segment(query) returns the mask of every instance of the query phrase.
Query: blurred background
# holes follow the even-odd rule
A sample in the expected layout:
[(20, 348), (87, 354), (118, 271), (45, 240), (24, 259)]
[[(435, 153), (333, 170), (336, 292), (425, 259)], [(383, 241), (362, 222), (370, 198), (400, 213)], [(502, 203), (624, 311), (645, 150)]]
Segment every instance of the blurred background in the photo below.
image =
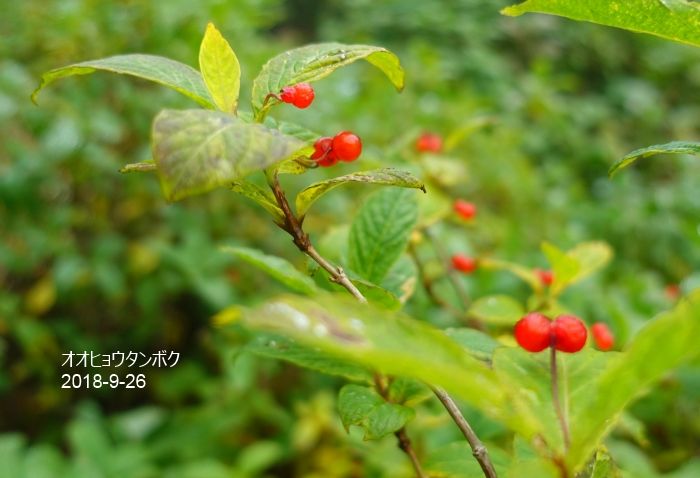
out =
[[(419, 166), (445, 194), (476, 202), (480, 219), (472, 226), (441, 230), (449, 250), (506, 259), (531, 267), (546, 266), (538, 245), (546, 239), (565, 249), (585, 240), (606, 240), (617, 254), (606, 271), (567, 293), (564, 303), (591, 322), (601, 320), (612, 325), (621, 343), (650, 317), (674, 304), (678, 293), (700, 285), (700, 162), (688, 156), (642, 161), (610, 181), (606, 169), (629, 150), (674, 139), (700, 139), (700, 50), (650, 37), (546, 16), (502, 17), (497, 11), (512, 1), (440, 0), (425, 2), (350, 0), (234, 0), (168, 1), (27, 0), (2, 3), (0, 34), (0, 477), (166, 477), (170, 478), (411, 476), (410, 468), (391, 437), (377, 444), (345, 433), (334, 409), (338, 380), (251, 355), (243, 349), (247, 338), (213, 328), (210, 317), (228, 304), (258, 302), (283, 289), (218, 249), (223, 244), (250, 245), (304, 264), (290, 241), (255, 205), (225, 190), (167, 205), (153, 175), (119, 175), (121, 165), (150, 158), (149, 124), (159, 109), (197, 107), (173, 91), (135, 79), (103, 73), (61, 80), (41, 94), (38, 108), (28, 100), (43, 71), (74, 62), (117, 54), (140, 52), (167, 56), (196, 67), (199, 42), (208, 21), (213, 21), (234, 47), (243, 69), (241, 105), (246, 105), (252, 79), (268, 57), (304, 43), (323, 41), (377, 44), (397, 52), (407, 73), (407, 88), (399, 96), (377, 70), (360, 61), (316, 84), (316, 103), (306, 111), (278, 107), (272, 114), (328, 135), (347, 128), (361, 135), (366, 148), (361, 162), (290, 179), (291, 190), (328, 175), (389, 164), (415, 170), (417, 158), (412, 145), (419, 132), (464, 133), (454, 149)], [(684, 367), (634, 406), (608, 445), (634, 477), (645, 477), (680, 469), (700, 453), (700, 365)], [(148, 370), (145, 389), (61, 389), (63, 354), (72, 351), (152, 353), (164, 349), (181, 353), (177, 367)], [(312, 236), (322, 241), (336, 231), (368, 190), (352, 189), (330, 195), (307, 221)], [(437, 405), (428, 402), (416, 420), (415, 439), (420, 450), (457, 437)], [(525, 298), (523, 285), (501, 273), (483, 274), (467, 281), (473, 297), (499, 292)], [(441, 325), (450, 323), (418, 293), (407, 308), (415, 316)], [(496, 424), (476, 415), (481, 437), (498, 443), (506, 432)]]

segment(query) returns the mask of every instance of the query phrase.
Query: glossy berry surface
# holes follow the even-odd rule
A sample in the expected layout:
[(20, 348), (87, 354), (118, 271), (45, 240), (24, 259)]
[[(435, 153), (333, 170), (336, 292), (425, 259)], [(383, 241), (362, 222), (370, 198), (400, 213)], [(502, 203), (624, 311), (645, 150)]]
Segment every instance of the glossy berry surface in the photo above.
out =
[(339, 162), (339, 158), (336, 156), (332, 150), (331, 150), (326, 153), (326, 155), (321, 158), (317, 160), (317, 164), (322, 167), (329, 167), (333, 166)]
[(541, 283), (545, 286), (549, 286), (553, 283), (554, 279), (554, 273), (550, 270), (542, 270), (538, 269), (535, 271)]
[(314, 147), (315, 151), (309, 158), (316, 160), (323, 159), (328, 153), (331, 149), (332, 145), (332, 137), (321, 137), (314, 143)]
[(577, 352), (582, 349), (586, 342), (588, 333), (585, 324), (577, 317), (570, 315), (561, 315), (554, 320), (552, 324), (552, 330), (553, 344), (556, 350), (569, 353)]
[(313, 87), (308, 83), (300, 83), (295, 85), (282, 88), (279, 97), (281, 101), (292, 104), (298, 108), (303, 109), (308, 107), (313, 101), (315, 97), (315, 93)]
[(537, 313), (530, 313), (523, 317), (515, 324), (514, 331), (515, 339), (522, 348), (530, 352), (539, 352), (550, 346), (552, 338), (551, 333), (552, 323), (548, 318), (541, 314)]
[(453, 207), (455, 212), (461, 217), (468, 220), (473, 219), (477, 213), (477, 209), (476, 205), (468, 201), (457, 199), (454, 203)]
[(592, 325), (591, 330), (592, 335), (598, 349), (605, 351), (610, 350), (614, 345), (614, 336), (612, 332), (609, 328), (605, 323), (598, 322)]
[(422, 152), (433, 152), (437, 153), (441, 151), (443, 146), (443, 142), (441, 136), (437, 134), (433, 133), (424, 133), (417, 139), (415, 147), (417, 151)]
[(362, 146), (361, 139), (356, 135), (348, 131), (339, 132), (333, 139), (332, 144), (332, 152), (342, 161), (349, 162), (353, 161), (359, 157), (362, 151)]
[(453, 268), (459, 271), (466, 273), (470, 273), (474, 271), (477, 267), (477, 263), (475, 259), (464, 255), (455, 255), (451, 258)]

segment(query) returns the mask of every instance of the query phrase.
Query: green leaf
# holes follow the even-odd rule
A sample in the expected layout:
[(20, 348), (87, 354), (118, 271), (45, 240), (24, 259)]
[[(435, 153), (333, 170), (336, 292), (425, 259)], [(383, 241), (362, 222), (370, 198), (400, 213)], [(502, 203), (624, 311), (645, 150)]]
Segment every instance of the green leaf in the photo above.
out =
[(274, 217), (276, 222), (282, 224), (284, 221), (284, 214), (282, 210), (277, 204), (273, 195), (268, 191), (263, 189), (251, 182), (243, 180), (239, 180), (233, 182), (231, 187), (233, 191), (246, 197), (254, 201), (267, 210)]
[(480, 268), (487, 269), (508, 271), (518, 277), (529, 285), (533, 290), (538, 291), (542, 289), (542, 283), (534, 270), (522, 266), (518, 264), (491, 258), (481, 258), (479, 264)]
[(700, 143), (696, 142), (680, 141), (676, 141), (663, 144), (659, 144), (635, 150), (629, 153), (611, 167), (609, 171), (609, 176), (612, 177), (620, 170), (630, 165), (640, 158), (644, 158), (660, 154), (679, 154), (700, 155)]
[(272, 58), (264, 65), (261, 71), (254, 81), (252, 91), (252, 105), (254, 113), (259, 116), (272, 106), (277, 100), (268, 101), (265, 105), (265, 98), (271, 93), (276, 94), (280, 92), (283, 87), (292, 85), (302, 82), (311, 82), (319, 80), (329, 75), (337, 69), (361, 59), (365, 59), (382, 71), (399, 91), (403, 89), (404, 83), (404, 72), (396, 55), (385, 49), (380, 47), (366, 45), (346, 45), (338, 43), (323, 43), (310, 45), (290, 50)]
[(378, 191), (370, 196), (358, 212), (351, 226), (349, 237), (349, 245), (348, 258), (350, 268), (363, 278), (375, 283), (380, 283), (395, 262), (404, 251), (408, 243), (409, 237), (417, 220), (418, 213), (416, 196), (411, 190), (390, 188)]
[(295, 268), (291, 263), (284, 259), (276, 256), (266, 254), (259, 250), (251, 248), (227, 246), (221, 249), (225, 252), (230, 253), (236, 257), (258, 268), (291, 289), (298, 292), (311, 295), (318, 291), (313, 279)]
[[(503, 9), (502, 13), (506, 15), (515, 16), (530, 12), (544, 13), (561, 16), (580, 21), (587, 21), (600, 24), (654, 35), (671, 40), (696, 46), (700, 46), (700, 10), (693, 8), (678, 8), (682, 3), (678, 0), (626, 0), (622, 1), (600, 0), (529, 0), (519, 4)], [(671, 4), (675, 8), (668, 8)]]
[(344, 184), (355, 182), (356, 183), (364, 183), (421, 189), (425, 192), (424, 184), (410, 173), (392, 168), (385, 168), (369, 171), (352, 173), (312, 184), (300, 192), (296, 198), (296, 209), (298, 214), (303, 217), (308, 211), (312, 204), (322, 196), (333, 189)]
[(163, 110), (154, 120), (152, 133), (153, 143), (153, 153), (165, 198), (175, 200), (227, 185), (255, 171), (262, 170), (290, 157), (304, 146), (301, 141), (259, 124), (246, 123), (238, 118), (225, 113), (202, 110)]
[(472, 303), (468, 311), (469, 315), (483, 322), (497, 325), (512, 326), (524, 315), (525, 311), (522, 305), (514, 299), (505, 295), (493, 295), (480, 298)]
[(39, 92), (44, 88), (58, 79), (70, 76), (91, 74), (97, 71), (105, 71), (133, 76), (155, 82), (173, 89), (194, 100), (205, 108), (214, 108), (213, 101), (199, 72), (187, 65), (164, 57), (141, 54), (129, 54), (82, 62), (51, 70), (42, 75), (41, 83), (31, 96), (32, 101), (36, 103)]
[(551, 286), (551, 294), (556, 297), (568, 287), (583, 280), (605, 266), (612, 259), (613, 253), (609, 245), (603, 242), (594, 241), (579, 244), (569, 251), (563, 252), (551, 244), (546, 242), (542, 244), (542, 249), (551, 265), (554, 275), (554, 280)]
[(447, 337), (445, 333), (423, 322), (412, 319), (398, 312), (385, 311), (369, 305), (359, 303), (348, 295), (318, 293), (312, 298), (296, 296), (282, 296), (255, 308), (243, 310), (242, 319), (243, 326), (290, 337), (306, 347), (315, 348), (333, 356), (377, 371), (383, 374), (408, 377), (443, 388), (453, 393), (491, 416), (500, 417), (508, 413), (509, 407), (506, 391), (502, 389), (493, 372), (487, 365), (474, 358), (461, 346)]
[(213, 24), (208, 23), (205, 34), (200, 46), (199, 55), (200, 70), (205, 84), (217, 108), (224, 112), (235, 113), (237, 108), (240, 86), (240, 67), (237, 57), (227, 41)]
[(451, 328), (444, 331), (452, 339), (459, 344), (469, 353), (474, 357), (480, 360), (487, 361), (491, 361), (494, 351), (498, 348), (500, 344), (490, 336), (477, 330), (469, 328)]
[(147, 160), (136, 163), (131, 163), (126, 165), (120, 169), (120, 173), (145, 172), (152, 172), (157, 170), (155, 162), (152, 160)]
[[(425, 460), (424, 467), (429, 476), (438, 478), (484, 478), (484, 473), (474, 457), (471, 449), (466, 441), (460, 441), (447, 444), (429, 453)], [(504, 473), (512, 460), (502, 451), (494, 447), (489, 447), (489, 455), (499, 477), (509, 476)], [(520, 474), (519, 477), (530, 477), (545, 478), (541, 475)]]
[(393, 403), (397, 403), (408, 406), (414, 406), (423, 401), (433, 396), (433, 392), (424, 384), (414, 379), (405, 377), (397, 377), (392, 380), (388, 388), (388, 398)]
[(369, 302), (381, 308), (394, 311), (400, 309), (402, 305), (401, 301), (390, 291), (370, 282), (360, 279), (352, 279), (353, 283)]
[(572, 448), (567, 460), (570, 466), (579, 467), (614, 424), (622, 411), (634, 398), (641, 394), (653, 383), (670, 370), (700, 355), (700, 349), (697, 345), (697, 338), (700, 334), (700, 289), (683, 300), (673, 309), (660, 315), (647, 323), (630, 343), (624, 353), (615, 355), (615, 360), (600, 375), (596, 380), (586, 385), (587, 393), (578, 400), (576, 408), (572, 410)]
[(263, 335), (257, 337), (246, 345), (246, 349), (257, 355), (286, 361), (296, 365), (330, 375), (340, 376), (350, 380), (371, 383), (373, 379), (372, 372), (351, 362), (339, 359), (318, 349), (304, 346), (288, 338), (272, 335)]
[(620, 473), (608, 452), (603, 448), (599, 448), (596, 452), (592, 462), (590, 471), (587, 476), (591, 478), (618, 478), (622, 477)]
[(347, 431), (351, 425), (361, 426), (365, 430), (364, 440), (370, 440), (379, 439), (400, 429), (415, 416), (414, 410), (398, 404), (388, 403), (373, 390), (367, 387), (351, 384), (345, 386), (340, 390), (338, 398), (338, 407), (342, 423)]

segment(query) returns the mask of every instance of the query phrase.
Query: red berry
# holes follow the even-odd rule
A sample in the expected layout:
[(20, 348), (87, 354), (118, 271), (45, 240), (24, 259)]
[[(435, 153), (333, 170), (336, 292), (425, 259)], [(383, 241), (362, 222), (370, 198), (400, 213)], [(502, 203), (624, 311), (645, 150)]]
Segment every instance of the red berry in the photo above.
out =
[(535, 272), (539, 278), (541, 283), (545, 286), (549, 286), (553, 283), (554, 279), (554, 273), (550, 270), (546, 270), (536, 269)]
[(442, 150), (443, 142), (441, 136), (437, 134), (433, 133), (424, 133), (417, 139), (415, 147), (417, 151), (422, 152), (433, 152), (437, 153)]
[(475, 204), (461, 199), (457, 199), (454, 203), (453, 207), (456, 213), (463, 218), (468, 220), (474, 218), (477, 213), (477, 208)]
[(282, 102), (292, 104), (298, 108), (303, 109), (309, 106), (313, 102), (315, 95), (313, 88), (309, 83), (300, 83), (298, 84), (284, 87), (281, 91), (279, 97)]
[(679, 285), (677, 284), (668, 284), (665, 288), (665, 293), (668, 299), (672, 300), (676, 300), (680, 297), (681, 293), (681, 289)]
[(477, 267), (477, 261), (473, 258), (467, 256), (461, 255), (453, 255), (451, 261), (452, 259), (452, 265), (455, 269), (468, 274), (474, 271)]
[(546, 317), (539, 313), (529, 313), (518, 321), (515, 325), (514, 330), (514, 334), (517, 342), (522, 348), (530, 352), (539, 352), (550, 346), (552, 338), (551, 334), (552, 322)]
[(592, 325), (591, 330), (596, 345), (600, 350), (605, 351), (610, 350), (614, 345), (614, 336), (612, 332), (606, 324), (601, 322), (599, 322)]
[(339, 162), (339, 159), (333, 150), (329, 150), (325, 156), (317, 160), (317, 165), (324, 167), (329, 167), (333, 166)]
[(293, 101), (293, 105), (300, 109), (304, 109), (308, 107), (313, 101), (315, 97), (315, 93), (313, 87), (308, 83), (300, 83), (295, 86), (295, 96)]
[(585, 324), (577, 317), (569, 315), (561, 315), (554, 320), (552, 324), (553, 346), (558, 350), (564, 352), (573, 353), (582, 349), (586, 342), (587, 336), (587, 330)]
[(332, 141), (332, 137), (320, 137), (314, 144), (315, 151), (309, 158), (317, 160), (324, 158), (328, 153), (331, 149)]
[(362, 150), (362, 146), (361, 139), (356, 135), (348, 131), (342, 131), (333, 138), (332, 145), (332, 150), (341, 161), (350, 162), (358, 158)]

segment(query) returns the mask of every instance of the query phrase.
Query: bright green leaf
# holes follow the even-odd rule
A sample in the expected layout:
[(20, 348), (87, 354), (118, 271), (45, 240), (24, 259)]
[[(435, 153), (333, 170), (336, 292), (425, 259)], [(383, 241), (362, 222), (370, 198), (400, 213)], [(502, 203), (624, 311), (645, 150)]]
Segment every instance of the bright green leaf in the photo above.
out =
[(303, 217), (308, 211), (312, 204), (322, 196), (333, 189), (339, 186), (350, 183), (363, 183), (394, 186), (406, 188), (414, 188), (426, 191), (423, 183), (408, 172), (390, 168), (369, 171), (352, 173), (316, 183), (309, 186), (300, 192), (296, 198), (296, 209), (298, 214)]
[(247, 123), (229, 114), (203, 110), (164, 110), (155, 119), (153, 125), (153, 153), (164, 194), (168, 200), (176, 200), (227, 185), (255, 171), (261, 170), (289, 158), (304, 146), (301, 141), (259, 124)]
[[(460, 441), (447, 444), (438, 449), (433, 451), (426, 457), (424, 465), (425, 470), (431, 477), (442, 478), (484, 478), (484, 473), (473, 455), (468, 443), (464, 441)], [(503, 477), (506, 470), (511, 460), (507, 454), (495, 447), (489, 447), (489, 455), (499, 477)], [(523, 474), (518, 476), (522, 478), (529, 477), (546, 478), (541, 475), (527, 475)]]
[(284, 214), (282, 210), (277, 204), (273, 195), (268, 191), (246, 180), (233, 181), (231, 187), (233, 191), (246, 197), (256, 202), (270, 213), (275, 219), (275, 221), (281, 224), (284, 222)]
[(561, 16), (580, 21), (586, 21), (649, 34), (700, 47), (700, 10), (686, 3), (686, 8), (679, 8), (683, 3), (679, 0), (560, 0), (529, 0), (519, 4), (503, 9), (502, 14), (515, 16), (531, 12), (543, 13)]
[(119, 170), (121, 173), (144, 172), (151, 172), (156, 171), (156, 163), (152, 160), (147, 160), (136, 163), (131, 163), (126, 165)]
[(491, 416), (500, 417), (508, 414), (510, 409), (506, 392), (502, 389), (493, 372), (487, 365), (474, 358), (461, 346), (449, 338), (441, 331), (423, 322), (411, 319), (401, 313), (385, 311), (369, 305), (359, 303), (347, 294), (318, 294), (311, 298), (296, 296), (281, 296), (256, 308), (244, 310), (243, 326), (286, 336), (307, 347), (315, 348), (333, 356), (377, 371), (383, 374), (409, 377), (444, 388), (458, 396)]
[(415, 412), (410, 408), (398, 404), (388, 403), (373, 390), (367, 387), (351, 384), (343, 387), (340, 391), (338, 398), (338, 407), (341, 419), (346, 429), (353, 425), (361, 426), (365, 432), (364, 440), (372, 440), (379, 439), (400, 429), (415, 416)]
[(240, 67), (237, 57), (227, 41), (213, 24), (208, 23), (205, 34), (200, 46), (199, 57), (200, 70), (205, 84), (217, 108), (224, 112), (235, 113), (237, 108), (240, 86)]
[(659, 144), (635, 150), (629, 153), (611, 167), (609, 171), (609, 176), (612, 177), (620, 170), (630, 165), (640, 158), (644, 158), (660, 154), (679, 154), (700, 155), (700, 143), (696, 142), (679, 141), (676, 141), (664, 144)]
[(564, 252), (549, 243), (542, 243), (542, 249), (551, 265), (554, 275), (554, 279), (551, 289), (552, 295), (556, 296), (570, 286), (581, 281), (606, 265), (612, 258), (613, 254), (609, 244), (594, 241), (579, 244), (571, 250)]
[(155, 82), (171, 88), (194, 100), (206, 108), (214, 108), (213, 101), (199, 72), (187, 65), (164, 57), (141, 54), (129, 54), (82, 62), (51, 70), (42, 75), (40, 86), (31, 94), (32, 101), (36, 103), (38, 94), (42, 89), (58, 79), (69, 76), (90, 74), (96, 71), (105, 71), (133, 76)]
[(233, 254), (234, 256), (263, 271), (273, 278), (277, 280), (291, 289), (298, 292), (311, 295), (318, 290), (312, 278), (303, 273), (294, 267), (291, 263), (284, 259), (276, 256), (266, 254), (256, 249), (244, 247), (236, 247), (228, 246), (221, 249), (225, 252)]
[(596, 380), (586, 385), (587, 393), (578, 399), (576, 409), (572, 408), (572, 428), (573, 428), (571, 453), (566, 460), (572, 466), (581, 466), (613, 424), (621, 412), (633, 399), (645, 391), (647, 387), (670, 370), (700, 355), (700, 349), (697, 344), (697, 338), (700, 334), (700, 291), (696, 291), (677, 305), (673, 310), (664, 313), (647, 323), (630, 343), (624, 353), (615, 355), (615, 359)]
[(540, 279), (534, 270), (522, 266), (518, 264), (491, 258), (481, 258), (479, 264), (479, 266), (484, 269), (501, 270), (507, 271), (513, 274), (530, 285), (531, 288), (536, 291), (540, 290), (542, 286)]
[(350, 380), (371, 383), (373, 379), (372, 373), (367, 369), (351, 362), (339, 359), (318, 349), (304, 346), (290, 339), (281, 336), (263, 335), (257, 337), (246, 345), (246, 349), (257, 355), (286, 361), (296, 365), (330, 375), (340, 376)]
[(414, 406), (423, 401), (433, 396), (433, 392), (424, 384), (414, 379), (405, 377), (396, 377), (391, 382), (388, 388), (388, 398), (393, 403), (397, 403), (409, 406)]
[(491, 361), (494, 351), (498, 348), (500, 344), (490, 336), (477, 330), (470, 328), (451, 328), (444, 331), (452, 339), (463, 347), (466, 351), (479, 360), (487, 361)]
[(376, 192), (369, 197), (358, 212), (351, 226), (349, 238), (349, 267), (362, 277), (375, 283), (380, 283), (395, 262), (404, 251), (408, 243), (409, 237), (416, 223), (418, 214), (417, 203), (414, 191), (396, 188), (390, 188)]
[(309, 45), (291, 50), (274, 57), (265, 64), (253, 83), (252, 96), (252, 108), (258, 117), (278, 100), (270, 99), (265, 103), (269, 93), (275, 94), (279, 93), (283, 87), (292, 85), (302, 82), (311, 82), (319, 80), (331, 74), (334, 70), (364, 58), (383, 72), (398, 90), (402, 90), (404, 85), (404, 72), (397, 57), (392, 53), (384, 48), (365, 45), (346, 45), (338, 43), (323, 43)]
[(497, 325), (512, 326), (524, 315), (525, 311), (522, 305), (517, 301), (509, 296), (503, 295), (494, 295), (480, 298), (473, 302), (468, 311), (469, 315), (483, 322)]

